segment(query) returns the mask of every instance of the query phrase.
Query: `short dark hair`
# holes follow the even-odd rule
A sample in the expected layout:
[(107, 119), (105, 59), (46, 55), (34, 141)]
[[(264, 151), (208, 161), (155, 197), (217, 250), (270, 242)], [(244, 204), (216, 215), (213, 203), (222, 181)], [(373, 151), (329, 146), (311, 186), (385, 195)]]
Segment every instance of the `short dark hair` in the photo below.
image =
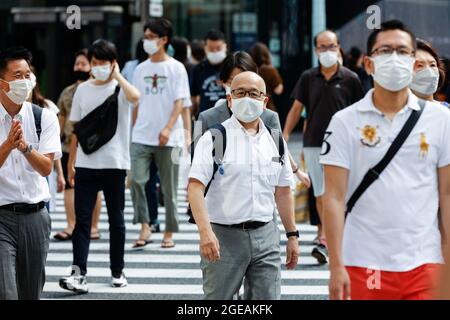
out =
[(75, 61), (78, 57), (79, 56), (85, 56), (89, 61), (88, 54), (88, 50), (85, 48), (78, 50), (74, 55), (74, 59)]
[(200, 62), (200, 61), (204, 60), (206, 56), (205, 53), (205, 49), (204, 51), (205, 44), (203, 40), (193, 40), (191, 43), (191, 49), (192, 57), (198, 61)]
[(222, 65), (219, 77), (220, 80), (225, 83), (230, 77), (234, 69), (237, 68), (241, 69), (243, 71), (250, 71), (258, 73), (258, 68), (251, 56), (247, 52), (241, 51), (236, 52), (228, 55), (224, 61)]
[(439, 79), (438, 90), (440, 90), (446, 82), (445, 83), (446, 77), (446, 73), (445, 66), (443, 62), (440, 58), (437, 52), (432, 46), (430, 43), (422, 39), (416, 39), (417, 46), (417, 50), (421, 50), (426, 52), (430, 54), (436, 61), (439, 72)]
[(326, 29), (326, 30), (320, 32), (316, 35), (315, 35), (313, 40), (314, 42), (314, 46), (317, 47), (317, 43), (318, 37), (324, 33), (329, 32), (333, 33), (336, 37), (338, 45), (339, 44), (340, 44), (339, 38), (337, 34), (334, 30), (330, 29)]
[(220, 40), (225, 41), (225, 37), (224, 33), (218, 30), (216, 30), (212, 29), (214, 30), (209, 30), (206, 35), (204, 41), (205, 39), (205, 43), (208, 40), (214, 41), (218, 41)]
[(187, 62), (188, 58), (188, 49), (189, 43), (187, 39), (183, 37), (174, 37), (171, 43), (172, 46), (174, 50), (174, 53), (173, 58), (183, 63), (184, 64)]
[(415, 40), (416, 38), (412, 31), (402, 22), (398, 20), (390, 20), (381, 24), (380, 28), (378, 29), (374, 29), (370, 35), (369, 35), (367, 43), (367, 55), (371, 55), (379, 33), (394, 30), (400, 30), (405, 32), (409, 34), (410, 35), (413, 48), (415, 51), (417, 45)]
[(97, 60), (103, 60), (112, 62), (118, 59), (118, 55), (117, 52), (116, 47), (113, 43), (103, 39), (99, 39), (95, 41), (94, 41), (92, 45), (89, 46), (88, 51), (88, 58), (90, 62), (94, 56)]
[(259, 68), (263, 65), (271, 65), (271, 57), (270, 52), (268, 48), (264, 43), (258, 42), (252, 46), (249, 51), (249, 53), (254, 61)]
[(156, 34), (161, 38), (162, 37), (167, 37), (168, 41), (165, 47), (166, 52), (172, 40), (173, 34), (173, 28), (172, 23), (168, 20), (164, 18), (151, 18), (144, 26), (143, 32), (144, 30), (144, 32), (148, 29), (152, 32)]
[(8, 66), (8, 63), (12, 61), (19, 60), (25, 60), (31, 67), (32, 56), (31, 52), (25, 48), (23, 47), (11, 47), (13, 48), (8, 48), (1, 51), (0, 52), (0, 76), (3, 76)]
[(148, 55), (145, 51), (143, 47), (143, 39), (140, 39), (137, 43), (135, 49), (135, 59), (136, 59), (141, 63), (147, 60), (148, 59)]

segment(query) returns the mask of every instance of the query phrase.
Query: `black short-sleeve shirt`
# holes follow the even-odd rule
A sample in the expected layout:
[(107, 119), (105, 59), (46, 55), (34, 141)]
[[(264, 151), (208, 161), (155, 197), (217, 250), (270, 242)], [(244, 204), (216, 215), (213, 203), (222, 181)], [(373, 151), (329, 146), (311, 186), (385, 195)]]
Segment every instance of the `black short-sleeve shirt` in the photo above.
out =
[(295, 87), (292, 94), (292, 98), (299, 101), (305, 106), (307, 114), (307, 128), (304, 137), (304, 147), (321, 147), (325, 133), (333, 115), (337, 112), (349, 106), (363, 98), (364, 94), (362, 86), (357, 74), (344, 67), (339, 66), (337, 71), (329, 81), (326, 80), (320, 71), (319, 67), (313, 68), (306, 71), (302, 74)]
[(191, 76), (191, 96), (200, 96), (200, 100), (199, 113), (209, 109), (213, 107), (218, 100), (227, 97), (223, 87), (218, 83), (220, 70), (221, 70), (221, 64), (217, 65), (212, 65), (207, 61), (209, 60), (205, 60), (193, 68)]

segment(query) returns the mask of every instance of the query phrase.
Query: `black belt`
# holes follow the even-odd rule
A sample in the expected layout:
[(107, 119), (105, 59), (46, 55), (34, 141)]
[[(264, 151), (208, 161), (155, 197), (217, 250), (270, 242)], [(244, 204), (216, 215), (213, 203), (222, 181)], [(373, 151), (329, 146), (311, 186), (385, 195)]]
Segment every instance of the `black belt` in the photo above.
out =
[(33, 204), (26, 204), (22, 203), (10, 204), (2, 206), (0, 206), (0, 209), (3, 210), (18, 213), (33, 213), (37, 212), (41, 210), (45, 207), (45, 202), (39, 202), (41, 203)]
[(244, 230), (251, 229), (256, 229), (261, 227), (269, 223), (271, 221), (267, 222), (253, 221), (248, 221), (239, 224), (225, 225), (224, 224), (212, 223), (213, 224), (224, 227), (238, 229)]

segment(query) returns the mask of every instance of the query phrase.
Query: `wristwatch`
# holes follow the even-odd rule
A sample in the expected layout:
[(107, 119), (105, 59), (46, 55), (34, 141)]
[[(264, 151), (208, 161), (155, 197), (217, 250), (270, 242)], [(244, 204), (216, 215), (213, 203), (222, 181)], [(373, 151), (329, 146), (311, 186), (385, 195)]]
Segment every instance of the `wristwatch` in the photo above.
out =
[(293, 232), (287, 232), (286, 235), (287, 238), (294, 237), (300, 238), (299, 237), (299, 231), (297, 230)]
[(27, 154), (31, 154), (31, 153), (33, 149), (33, 148), (32, 144), (28, 144), (24, 152), (22, 153)]

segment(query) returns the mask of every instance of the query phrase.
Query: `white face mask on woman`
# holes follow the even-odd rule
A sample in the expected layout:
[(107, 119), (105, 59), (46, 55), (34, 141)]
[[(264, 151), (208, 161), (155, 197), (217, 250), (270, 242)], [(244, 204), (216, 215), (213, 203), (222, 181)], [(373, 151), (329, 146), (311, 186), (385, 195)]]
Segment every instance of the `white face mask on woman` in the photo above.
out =
[(264, 110), (264, 100), (257, 100), (247, 97), (236, 99), (234, 98), (232, 99), (231, 108), (233, 115), (239, 120), (245, 123), (250, 123), (254, 121), (260, 117)]
[(374, 72), (372, 76), (375, 82), (377, 82), (380, 86), (389, 91), (396, 92), (408, 87), (411, 83), (413, 76), (413, 70), (415, 59), (411, 56), (399, 55), (395, 52), (389, 55), (381, 55), (371, 58), (374, 64)]
[(416, 92), (423, 95), (428, 96), (433, 95), (437, 91), (439, 82), (440, 75), (438, 70), (428, 67), (416, 71), (414, 75), (410, 88)]
[(111, 65), (109, 62), (108, 64), (92, 67), (91, 72), (95, 79), (97, 80), (104, 81), (108, 80), (111, 74)]
[(9, 87), (9, 91), (5, 93), (10, 100), (14, 103), (18, 105), (22, 105), (28, 98), (29, 97), (32, 90), (32, 82), (28, 79), (19, 79), (21, 80), (17, 80), (9, 82), (8, 81)]

